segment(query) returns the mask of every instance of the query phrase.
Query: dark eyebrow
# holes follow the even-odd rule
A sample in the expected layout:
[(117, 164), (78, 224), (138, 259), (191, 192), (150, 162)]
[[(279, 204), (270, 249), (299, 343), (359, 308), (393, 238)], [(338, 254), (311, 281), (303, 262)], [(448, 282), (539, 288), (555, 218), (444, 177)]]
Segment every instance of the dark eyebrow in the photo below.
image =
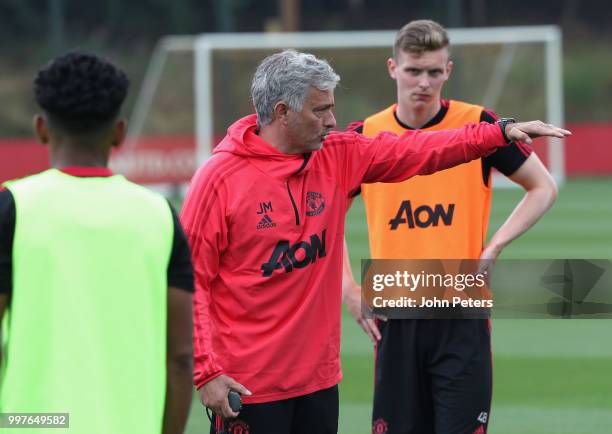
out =
[(314, 107), (313, 110), (320, 111), (326, 110), (335, 106), (335, 104), (325, 104), (327, 105), (318, 106)]

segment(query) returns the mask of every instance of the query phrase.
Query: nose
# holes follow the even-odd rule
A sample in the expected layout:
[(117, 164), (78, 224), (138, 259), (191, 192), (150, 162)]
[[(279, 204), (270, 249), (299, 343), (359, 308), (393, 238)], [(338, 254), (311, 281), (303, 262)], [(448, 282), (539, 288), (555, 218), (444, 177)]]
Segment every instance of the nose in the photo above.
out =
[(336, 120), (334, 115), (332, 111), (329, 111), (327, 115), (325, 116), (324, 120), (324, 124), (327, 129), (332, 129), (336, 127)]
[(423, 74), (420, 79), (419, 82), (419, 87), (424, 88), (424, 89), (429, 87), (430, 86), (429, 79), (427, 75), (428, 74)]

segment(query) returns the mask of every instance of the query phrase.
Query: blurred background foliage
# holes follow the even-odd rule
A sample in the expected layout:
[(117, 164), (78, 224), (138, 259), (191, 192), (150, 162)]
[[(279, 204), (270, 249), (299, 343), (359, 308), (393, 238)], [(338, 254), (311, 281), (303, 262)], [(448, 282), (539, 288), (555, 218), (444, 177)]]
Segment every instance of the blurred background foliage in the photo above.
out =
[(36, 71), (50, 58), (65, 50), (77, 48), (97, 51), (119, 63), (128, 73), (133, 83), (131, 94), (126, 106), (128, 112), (138, 90), (152, 51), (159, 38), (168, 34), (194, 34), (208, 32), (254, 32), (292, 30), (307, 31), (334, 30), (396, 30), (411, 19), (432, 18), (449, 27), (469, 27), (555, 24), (561, 26), (564, 39), (564, 79), (566, 122), (610, 121), (612, 117), (612, 41), (612, 31), (608, 28), (612, 17), (612, 3), (601, 0), (563, 0), (553, 3), (544, 1), (516, 0), (511, 3), (499, 0), (441, 0), (419, 1), (383, 0), (157, 0), (106, 0), (86, 3), (81, 0), (0, 0), (0, 137), (29, 136), (30, 120), (34, 107), (31, 92), (31, 80)]

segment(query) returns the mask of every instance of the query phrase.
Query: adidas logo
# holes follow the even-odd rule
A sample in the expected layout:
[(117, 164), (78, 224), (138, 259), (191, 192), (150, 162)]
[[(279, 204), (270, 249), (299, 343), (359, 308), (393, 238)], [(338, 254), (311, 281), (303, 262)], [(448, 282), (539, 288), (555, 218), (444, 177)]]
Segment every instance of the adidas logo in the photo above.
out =
[(266, 213), (264, 216), (259, 222), (256, 227), (257, 230), (261, 229), (272, 228), (276, 227), (276, 225), (272, 220)]

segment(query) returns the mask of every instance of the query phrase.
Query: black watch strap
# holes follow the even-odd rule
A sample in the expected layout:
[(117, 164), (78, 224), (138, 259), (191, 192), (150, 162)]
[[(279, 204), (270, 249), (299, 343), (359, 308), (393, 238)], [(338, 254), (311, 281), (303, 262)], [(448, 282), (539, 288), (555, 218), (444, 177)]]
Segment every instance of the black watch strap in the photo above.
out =
[(501, 130), (503, 137), (506, 142), (506, 143), (510, 143), (510, 141), (506, 134), (505, 130), (508, 123), (516, 123), (516, 120), (513, 118), (500, 118), (497, 122)]

